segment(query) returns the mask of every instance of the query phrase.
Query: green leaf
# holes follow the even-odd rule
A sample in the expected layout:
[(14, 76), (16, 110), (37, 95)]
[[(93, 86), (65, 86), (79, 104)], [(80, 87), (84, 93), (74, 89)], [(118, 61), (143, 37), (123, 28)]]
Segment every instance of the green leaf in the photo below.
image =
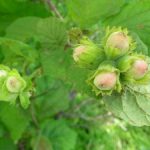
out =
[(91, 91), (92, 91), (90, 86), (87, 86), (87, 83), (88, 75), (92, 72), (86, 69), (80, 68), (72, 62), (72, 63), (68, 69), (67, 74), (67, 80), (70, 81), (68, 82), (72, 84), (73, 88), (83, 93), (83, 94), (86, 93), (90, 94), (90, 91), (92, 95), (93, 96), (95, 96), (95, 94), (96, 93), (92, 92)]
[(32, 138), (31, 145), (33, 150), (53, 150), (52, 145), (49, 139), (45, 136), (38, 135), (40, 136)]
[[(43, 17), (47, 17), (51, 14), (46, 8), (44, 4), (45, 3), (40, 2), (36, 2), (28, 0), (27, 1), (15, 0), (10, 0), (4, 1), (6, 0), (1, 0), (0, 3), (0, 21), (1, 19), (0, 28), (0, 35), (4, 35), (5, 34), (5, 30), (12, 22), (18, 18), (26, 16), (32, 16)], [(25, 26), (28, 24), (24, 25)]]
[[(49, 76), (52, 77), (57, 78), (64, 79), (66, 78), (66, 74), (68, 70), (68, 68), (70, 64), (70, 58), (69, 58), (70, 56), (68, 52), (63, 50), (61, 47), (60, 49), (52, 51), (46, 50), (44, 51), (43, 49), (40, 53), (41, 63), (43, 68), (44, 74)], [(57, 72), (56, 70), (57, 68)]]
[(1, 19), (0, 26), (0, 35), (4, 36), (5, 34), (5, 30), (11, 23), (12, 22), (17, 18), (17, 15), (16, 15), (2, 14), (4, 15), (0, 15), (0, 21)]
[(134, 122), (124, 113), (121, 99), (121, 95), (117, 94), (114, 94), (110, 96), (105, 96), (104, 95), (103, 100), (105, 104), (108, 108), (108, 110), (109, 110), (116, 116), (123, 119), (131, 124), (134, 124)]
[(52, 120), (48, 121), (45, 121), (42, 126), (42, 134), (48, 137), (51, 142), (52, 142), (52, 146), (54, 149), (55, 150), (71, 150), (75, 149), (76, 140), (77, 136), (76, 132), (70, 128), (68, 126), (64, 120)]
[(1, 138), (5, 135), (7, 131), (3, 123), (0, 121), (0, 138)]
[(34, 41), (39, 41), (44, 47), (49, 48), (52, 50), (56, 50), (57, 48), (64, 47), (67, 41), (67, 36), (65, 27), (64, 23), (60, 22), (57, 18), (48, 18), (42, 19), (38, 17), (25, 17), (17, 20), (8, 27), (6, 31), (6, 37), (12, 38), (30, 43)]
[(122, 96), (122, 101), (123, 109), (126, 114), (132, 121), (136, 123), (137, 126), (150, 125), (150, 123), (146, 116), (146, 114), (140, 107), (137, 102), (138, 99), (140, 98), (142, 97), (140, 97), (136, 94), (130, 91), (126, 90)]
[(131, 33), (131, 35), (134, 39), (136, 42), (136, 47), (135, 51), (138, 53), (141, 53), (145, 55), (148, 55), (148, 48), (146, 44), (145, 46), (145, 44), (139, 37), (136, 33)]
[(150, 30), (149, 25), (150, 27), (150, 4), (149, 0), (144, 0), (137, 2), (126, 5), (121, 11), (120, 13), (113, 17), (111, 17), (105, 20), (104, 23), (105, 25), (114, 26), (119, 26), (126, 27), (130, 30), (133, 31), (138, 34), (144, 43), (145, 43), (150, 46), (150, 37), (149, 39)]
[(60, 22), (61, 21), (56, 18), (52, 18), (53, 17), (49, 18), (43, 19), (42, 20), (38, 22), (37, 29), (37, 35), (39, 39), (39, 40), (42, 44), (43, 46), (52, 50), (56, 50), (57, 48), (64, 47), (64, 45), (65, 45), (67, 41), (67, 37), (66, 30), (64, 23)]
[(17, 150), (17, 147), (16, 146), (11, 139), (4, 137), (6, 138), (2, 137), (4, 138), (0, 138), (0, 149), (3, 150)]
[[(0, 12), (4, 14), (17, 14), (17, 16), (26, 16), (24, 15), (31, 16), (40, 16), (44, 17), (49, 16), (49, 12), (46, 9), (44, 5), (44, 3), (39, 2), (35, 3), (34, 1), (31, 1), (27, 0), (29, 1), (18, 0), (20, 1), (16, 0), (10, 0), (4, 1), (6, 0), (1, 0), (0, 3)], [(29, 11), (26, 11), (27, 10)]]
[(17, 7), (15, 7), (19, 4), (23, 4), (22, 3), (18, 3), (17, 0), (11, 1), (13, 0), (9, 0), (5, 1), (6, 0), (1, 0), (0, 6), (1, 10), (1, 12), (5, 13), (6, 12), (12, 13), (13, 12), (17, 10)]
[(36, 57), (37, 59), (37, 54), (35, 50), (36, 49), (34, 49), (28, 45), (20, 41), (10, 39), (6, 38), (0, 38), (1, 51), (4, 56), (6, 63), (11, 64), (13, 63), (14, 59), (18, 59), (15, 57), (18, 56), (26, 59), (26, 60), (31, 62), (35, 60)]
[(20, 139), (27, 126), (29, 122), (29, 120), (21, 110), (17, 107), (10, 105), (7, 104), (9, 103), (2, 103), (1, 101), (0, 108), (0, 117), (1, 121), (2, 121), (9, 131), (12, 139), (16, 142)]
[(107, 96), (103, 97), (104, 102), (108, 108), (112, 113), (120, 118), (121, 118), (132, 125), (137, 126), (142, 126), (147, 125), (145, 126), (150, 126), (150, 110), (149, 112), (150, 104), (150, 86), (148, 85), (139, 85), (141, 86), (135, 85), (127, 85), (129, 86), (125, 87), (124, 92), (121, 94), (114, 94), (110, 96)]
[[(36, 81), (37, 86), (36, 89), (37, 96), (36, 101), (35, 100), (37, 110), (39, 114), (38, 118), (39, 117), (41, 119), (49, 117), (54, 115), (62, 111), (66, 110), (69, 106), (69, 91), (67, 85), (62, 82), (61, 80), (57, 80), (48, 76), (46, 77), (37, 78)], [(40, 112), (44, 112), (45, 113), (40, 113)]]
[(134, 91), (136, 96), (137, 102), (140, 108), (148, 115), (150, 115), (150, 108), (149, 110), (150, 106), (150, 86), (149, 84), (147, 85), (128, 85), (128, 87)]
[(137, 2), (137, 3), (141, 0), (124, 0), (127, 2), (125, 3), (130, 3)]
[[(69, 107), (69, 93), (65, 87), (63, 86), (58, 88), (57, 88), (53, 90), (49, 91), (49, 93), (43, 97), (43, 103), (41, 98), (41, 103), (39, 107), (39, 114), (42, 111), (46, 113), (39, 115), (39, 116), (48, 117), (58, 113), (65, 110)], [(41, 107), (42, 105), (42, 109)]]
[(35, 37), (37, 28), (36, 28), (38, 21), (42, 18), (36, 17), (22, 17), (24, 18), (20, 18), (13, 22), (6, 30), (6, 37), (11, 38), (18, 40), (19, 40), (27, 42), (31, 41), (33, 37), (34, 38)]
[(130, 84), (126, 85), (132, 90), (133, 90), (133, 91), (145, 96), (149, 97), (150, 95), (150, 84), (141, 85), (137, 85), (136, 83), (136, 85)]
[(68, 9), (68, 12), (70, 16), (73, 20), (76, 23), (82, 27), (89, 27), (94, 24), (102, 20), (106, 17), (111, 16), (119, 12), (120, 8), (124, 3), (124, 0), (109, 1), (95, 0), (73, 0), (75, 1), (66, 0), (66, 4)]
[[(57, 79), (62, 80), (70, 84), (76, 89), (87, 93), (92, 90), (89, 86), (88, 88), (86, 81), (88, 77), (90, 71), (87, 70), (82, 68), (76, 67), (78, 66), (74, 64), (73, 59), (71, 55), (72, 51), (69, 49), (66, 51), (62, 49), (59, 49), (55, 51), (44, 50), (46, 51), (42, 50), (40, 54), (41, 62), (43, 68), (44, 74), (45, 75), (49, 76), (49, 78), (53, 79)], [(57, 68), (57, 72), (56, 70)], [(80, 79), (79, 77), (80, 75)]]
[(140, 108), (149, 115), (150, 115), (150, 108), (149, 110), (150, 106), (150, 97), (147, 97), (143, 95), (138, 94), (136, 95), (137, 99), (137, 102)]

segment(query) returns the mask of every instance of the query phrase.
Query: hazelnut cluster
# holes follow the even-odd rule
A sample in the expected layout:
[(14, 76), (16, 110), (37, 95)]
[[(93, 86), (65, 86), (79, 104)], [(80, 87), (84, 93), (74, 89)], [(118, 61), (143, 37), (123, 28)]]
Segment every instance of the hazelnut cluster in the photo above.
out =
[(16, 99), (21, 96), (22, 98), (22, 95), (21, 95), (25, 90), (27, 86), (26, 82), (20, 75), (17, 70), (13, 69), (12, 70), (6, 66), (2, 65), (0, 65), (0, 101), (7, 101), (11, 103), (15, 103)]
[(133, 84), (147, 84), (150, 80), (149, 63), (149, 59), (147, 56), (140, 54), (136, 53), (136, 42), (134, 42), (133, 38), (128, 35), (128, 30), (126, 29), (122, 29), (121, 27), (117, 28), (116, 27), (110, 28), (108, 27), (106, 30), (106, 34), (98, 44), (96, 44), (88, 38), (87, 37), (83, 37), (80, 42), (79, 44), (74, 47), (73, 58), (76, 64), (80, 67), (85, 68), (91, 70), (92, 74), (90, 74), (88, 79), (87, 80), (88, 85), (92, 86), (92, 91), (95, 91), (96, 95), (109, 95), (114, 91), (119, 92), (124, 88), (122, 88), (124, 85), (132, 83)]

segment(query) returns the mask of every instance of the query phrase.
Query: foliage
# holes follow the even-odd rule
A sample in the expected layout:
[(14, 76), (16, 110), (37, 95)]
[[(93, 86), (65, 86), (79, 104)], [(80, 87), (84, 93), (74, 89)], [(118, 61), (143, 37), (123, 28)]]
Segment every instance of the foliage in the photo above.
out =
[[(130, 43), (131, 50), (126, 56), (134, 55), (134, 59), (141, 58), (149, 63), (149, 50), (150, 42), (149, 37), (150, 31), (149, 27), (150, 21), (150, 0), (118, 0), (114, 1), (110, 0), (50, 0), (1, 0), (0, 3), (0, 89), (0, 149), (5, 150), (33, 150), (117, 150), (148, 150), (150, 147), (149, 138), (150, 130), (148, 126), (150, 125), (150, 86), (141, 84), (149, 81), (149, 73), (146, 77), (146, 80), (141, 80), (140, 84), (133, 82), (129, 84), (126, 82), (122, 82), (124, 78), (123, 73), (119, 70), (130, 67), (130, 63), (126, 63), (126, 65), (116, 66), (117, 63), (122, 64), (122, 55), (118, 54), (118, 49), (115, 49), (115, 55), (112, 55), (114, 51), (108, 47), (108, 43), (106, 39), (118, 28), (126, 34)], [(99, 92), (98, 96), (92, 91), (91, 87), (95, 87), (91, 80), (100, 72), (105, 73), (105, 71), (116, 72), (118, 85), (109, 92)], [(88, 49), (86, 57), (82, 56), (82, 66), (73, 61), (73, 49), (86, 43), (88, 45)], [(108, 59), (103, 52), (104, 48), (111, 59), (118, 59), (109, 62), (107, 68), (105, 63), (97, 69), (100, 61)], [(92, 49), (96, 50), (96, 55), (92, 54), (89, 58)], [(95, 62), (94, 69), (91, 69), (92, 64), (91, 60)], [(97, 55), (101, 55), (101, 58), (95, 59)], [(16, 82), (10, 82), (14, 77)], [(90, 68), (86, 69), (88, 62)], [(129, 30), (128, 34), (125, 28)], [(84, 68), (85, 62), (86, 60), (86, 67)], [(80, 39), (84, 37), (83, 41)]]

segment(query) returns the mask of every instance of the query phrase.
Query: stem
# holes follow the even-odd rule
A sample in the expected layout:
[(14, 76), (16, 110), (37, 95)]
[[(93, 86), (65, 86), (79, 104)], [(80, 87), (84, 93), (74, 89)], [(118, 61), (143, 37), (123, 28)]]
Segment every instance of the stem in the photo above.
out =
[(55, 5), (53, 4), (52, 0), (44, 0), (46, 4), (47, 4), (51, 11), (53, 11), (56, 16), (62, 21), (64, 21), (64, 20), (60, 13), (57, 9)]
[(41, 93), (37, 95), (31, 97), (32, 100), (36, 99), (36, 98), (44, 96), (50, 92), (51, 90), (55, 90), (55, 88), (49, 88), (47, 89)]
[(37, 68), (36, 71), (35, 69), (33, 73), (29, 75), (29, 78), (32, 79), (40, 75), (41, 75), (42, 69), (43, 68)]

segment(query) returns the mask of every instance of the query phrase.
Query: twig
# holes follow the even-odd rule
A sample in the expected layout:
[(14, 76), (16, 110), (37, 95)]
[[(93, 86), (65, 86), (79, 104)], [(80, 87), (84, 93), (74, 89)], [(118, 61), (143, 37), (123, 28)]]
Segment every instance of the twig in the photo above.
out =
[(94, 99), (86, 99), (88, 100), (84, 100), (79, 104), (77, 105), (73, 108), (75, 112), (81, 109), (82, 106), (86, 105), (95, 101)]
[(80, 112), (79, 117), (80, 118), (86, 121), (93, 121), (93, 122), (101, 120), (105, 118), (111, 117), (113, 115), (111, 113), (103, 114), (104, 115), (99, 115), (91, 117), (92, 116), (86, 116), (85, 114), (81, 114)]
[(37, 95), (33, 95), (31, 98), (32, 100), (36, 100), (34, 99), (47, 95), (50, 91), (55, 90), (57, 89), (55, 88), (49, 87), (51, 88), (49, 88)]
[(50, 9), (51, 10), (52, 10), (57, 17), (62, 21), (64, 21), (64, 20), (60, 13), (57, 9), (56, 7), (51, 0), (44, 0), (46, 4), (47, 4)]
[(81, 113), (76, 113), (70, 114), (72, 113), (63, 113), (65, 112), (61, 113), (61, 117), (66, 117), (64, 118), (72, 119), (79, 118), (86, 121), (93, 121), (94, 122), (102, 120), (105, 118), (108, 118), (114, 116), (109, 112), (105, 114), (101, 114), (96, 116), (88, 116), (80, 112)]

